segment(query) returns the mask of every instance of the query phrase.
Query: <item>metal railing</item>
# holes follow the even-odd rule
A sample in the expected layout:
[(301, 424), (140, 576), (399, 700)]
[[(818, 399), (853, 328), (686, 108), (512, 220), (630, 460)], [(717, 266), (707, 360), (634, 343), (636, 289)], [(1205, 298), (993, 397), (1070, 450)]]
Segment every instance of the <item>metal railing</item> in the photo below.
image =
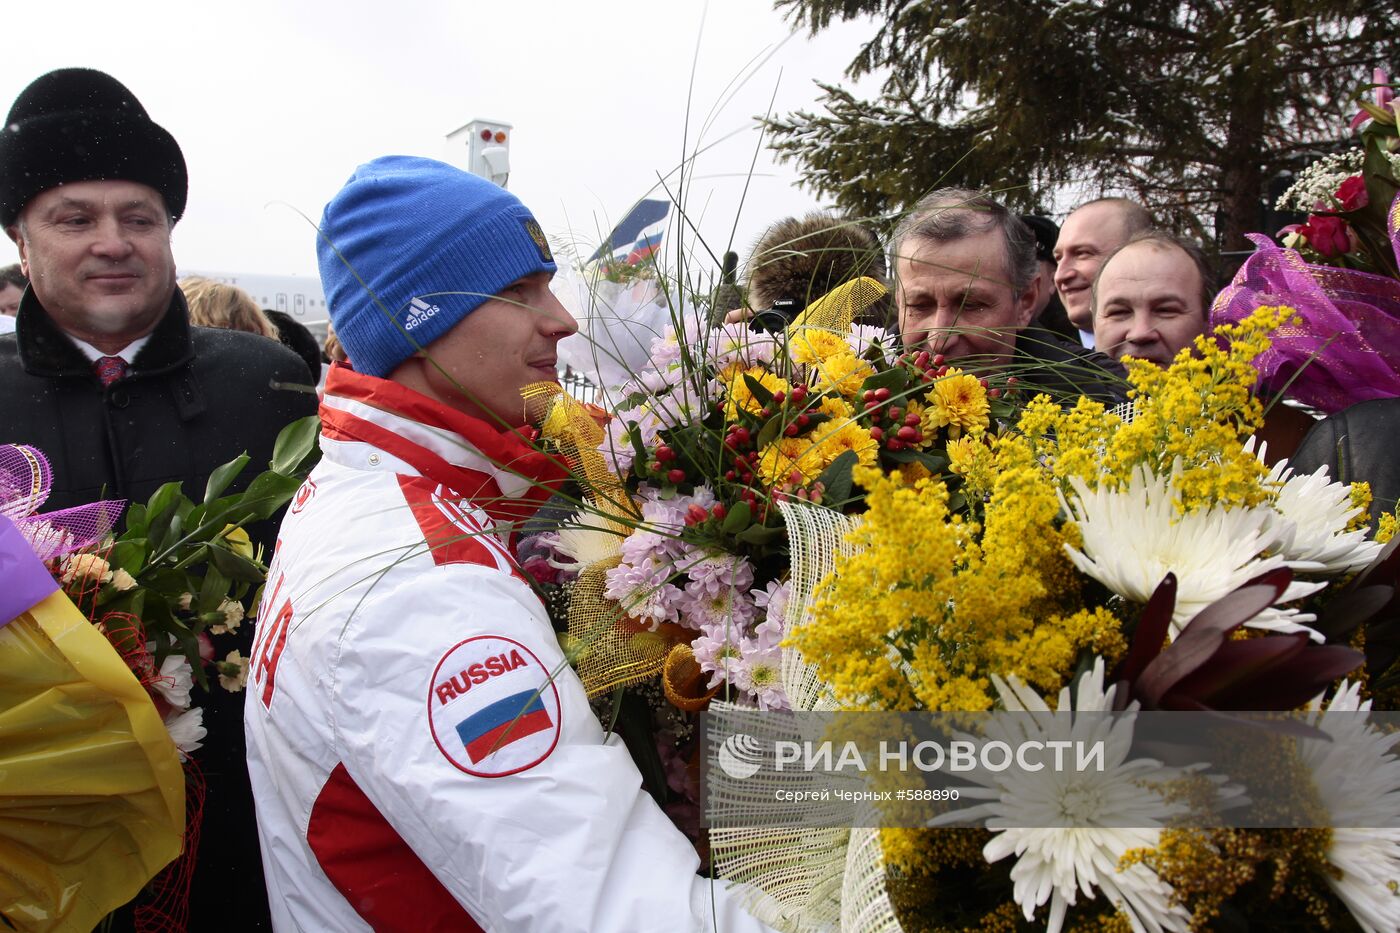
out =
[(560, 383), (565, 392), (579, 401), (597, 405), (600, 387), (582, 375), (567, 368), (559, 374)]

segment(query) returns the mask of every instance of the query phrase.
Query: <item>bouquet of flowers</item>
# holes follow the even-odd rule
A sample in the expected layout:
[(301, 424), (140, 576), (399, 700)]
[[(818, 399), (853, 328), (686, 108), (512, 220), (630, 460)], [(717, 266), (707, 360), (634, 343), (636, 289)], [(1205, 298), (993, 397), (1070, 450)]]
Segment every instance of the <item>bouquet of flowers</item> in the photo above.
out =
[[(125, 903), (182, 852), (182, 836), (198, 827), (186, 810), (197, 813), (201, 782), (187, 759), (205, 737), (201, 711), (191, 700), (193, 681), (208, 685), (206, 665), (212, 666), (223, 689), (241, 690), (248, 662), (235, 650), (216, 662), (210, 636), (236, 631), (245, 615), (245, 602), (266, 576), (243, 525), (268, 518), (292, 496), (315, 454), (316, 418), (291, 424), (278, 439), (272, 468), (255, 478), (241, 494), (222, 495), (248, 463), (246, 454), (214, 472), (199, 504), (187, 499), (176, 482), (163, 487), (144, 505), (131, 506), (123, 534), (110, 536), (125, 502), (106, 501), (55, 512), (40, 512), (51, 488), (52, 472), (42, 452), (21, 445), (0, 445), (0, 563), (6, 566), (5, 608), (0, 609), (0, 651), (10, 672), (0, 691), (0, 810), (5, 814), (3, 844), (11, 871), (0, 872), (0, 918), (15, 917), (34, 929), (88, 929), (107, 912)], [(160, 914), (182, 896), (178, 867), (167, 870), (155, 904), (140, 907), (138, 913)]]
[(1400, 278), (1396, 256), (1389, 238), (1388, 210), (1400, 189), (1400, 134), (1396, 133), (1400, 110), (1389, 75), (1378, 67), (1372, 75), (1373, 100), (1357, 98), (1361, 108), (1351, 121), (1351, 130), (1360, 130), (1360, 146), (1325, 157), (1306, 169), (1278, 201), (1277, 209), (1309, 212), (1306, 224), (1290, 225), (1279, 232), (1285, 246), (1298, 250), (1310, 261)]
[(1212, 323), (1241, 323), (1256, 307), (1284, 304), (1298, 312), (1297, 322), (1276, 332), (1272, 346), (1255, 361), (1262, 387), (1272, 395), (1287, 395), (1327, 415), (1364, 400), (1400, 396), (1400, 208), (1400, 134), (1396, 126), (1398, 102), (1385, 73), (1378, 69), (1374, 75), (1375, 103), (1364, 100), (1352, 126), (1361, 130), (1360, 147), (1322, 159), (1303, 173), (1278, 204), (1311, 212), (1307, 223), (1280, 231), (1286, 248), (1280, 249), (1264, 235), (1250, 235), (1257, 248), (1213, 303)]
[[(788, 589), (788, 538), (779, 504), (788, 501), (820, 504), (842, 512), (864, 507), (851, 478), (859, 466), (889, 470), (909, 484), (945, 472), (960, 447), (1012, 412), (1007, 387), (959, 371), (928, 352), (898, 355), (884, 332), (852, 325), (853, 312), (884, 286), (864, 277), (844, 284), (811, 306), (784, 333), (763, 333), (738, 324), (712, 330), (698, 319), (678, 322), (652, 343), (649, 363), (622, 388), (623, 401), (605, 427), (586, 416), (552, 415), (544, 421), (543, 442), (564, 445), (583, 482), (582, 508), (567, 524), (527, 541), (525, 567), (541, 582), (589, 694), (600, 695), (625, 687), (649, 693), (656, 741), (643, 737), (631, 746), (645, 774), (660, 775), (691, 735), (687, 715), (703, 709), (716, 696), (766, 709), (787, 707), (779, 667)], [(620, 698), (600, 713), (610, 726), (618, 713)]]
[[(1166, 372), (1144, 362), (1130, 363), (1130, 418), (1085, 398), (1067, 412), (1039, 396), (1014, 421), (947, 447), (960, 492), (936, 476), (914, 481), (872, 464), (854, 470), (869, 507), (843, 544), (824, 542), (835, 568), (812, 593), (792, 593), (792, 603), (812, 606), (786, 633), (787, 671), (815, 675), (842, 709), (902, 711), (1060, 711), (1035, 721), (1047, 730), (1074, 729), (1078, 712), (1118, 710), (1363, 710), (1394, 707), (1400, 682), (1393, 664), (1400, 650), (1400, 562), (1391, 515), (1373, 540), (1363, 525), (1368, 490), (1265, 465), (1251, 438), (1263, 418), (1252, 365), (1293, 311), (1263, 306), (1181, 354)], [(1090, 771), (1042, 782), (1002, 782), (996, 773), (979, 773), (982, 828), (892, 828), (784, 836), (771, 830), (727, 830), (713, 834), (719, 872), (757, 887), (781, 905), (778, 925), (856, 929), (1011, 930), (1033, 922), (1051, 929), (1188, 930), (1248, 920), (1273, 928), (1355, 922), (1368, 931), (1400, 928), (1400, 829), (1352, 829), (1393, 810), (1400, 786), (1394, 738), (1360, 722), (1291, 758), (1281, 793), (1311, 793), (1336, 829), (1197, 828), (1179, 819), (1191, 802), (1144, 778), (1141, 760), (1112, 759), (1108, 775)], [(1034, 828), (1045, 812), (1071, 818), (1067, 828)], [(1215, 799), (1226, 789), (1200, 777), (1193, 792)], [(790, 864), (823, 865), (826, 874)]]

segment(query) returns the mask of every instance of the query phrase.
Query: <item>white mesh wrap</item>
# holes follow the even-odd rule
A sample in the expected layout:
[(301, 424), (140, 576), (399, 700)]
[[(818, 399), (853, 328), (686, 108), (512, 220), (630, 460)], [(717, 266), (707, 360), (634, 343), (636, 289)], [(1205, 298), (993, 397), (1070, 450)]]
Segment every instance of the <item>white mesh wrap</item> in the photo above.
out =
[[(762, 921), (784, 931), (840, 931), (848, 933), (901, 930), (885, 893), (883, 857), (878, 830), (753, 828), (749, 829), (712, 829), (709, 841), (718, 876), (751, 885), (755, 891), (749, 907)], [(847, 539), (860, 520), (817, 506), (786, 501), (778, 503), (786, 524), (791, 555), (790, 594), (785, 622), (789, 633), (810, 622), (813, 592), (822, 578), (834, 571), (837, 558), (856, 552)], [(786, 648), (782, 657), (782, 681), (793, 710), (830, 711), (838, 708), (830, 689), (795, 649)]]

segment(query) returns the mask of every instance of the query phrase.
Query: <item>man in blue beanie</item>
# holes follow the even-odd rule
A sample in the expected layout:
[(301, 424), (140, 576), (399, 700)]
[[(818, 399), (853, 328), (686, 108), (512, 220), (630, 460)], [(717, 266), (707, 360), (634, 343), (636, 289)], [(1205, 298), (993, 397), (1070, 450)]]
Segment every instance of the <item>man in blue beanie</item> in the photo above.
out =
[(318, 250), (333, 323), (351, 363), (332, 367), (322, 404), (324, 458), (296, 496), (282, 529), (257, 627), (246, 716), (249, 756), (275, 928), (290, 930), (763, 930), (728, 893), (697, 875), (698, 856), (641, 786), (640, 776), (620, 741), (606, 741), (541, 605), (512, 556), (511, 531), (563, 480), (563, 467), (526, 444), (524, 386), (555, 378), (557, 343), (577, 325), (548, 290), (555, 264), (540, 225), (512, 194), (440, 162), (389, 156), (360, 167), (324, 211)]

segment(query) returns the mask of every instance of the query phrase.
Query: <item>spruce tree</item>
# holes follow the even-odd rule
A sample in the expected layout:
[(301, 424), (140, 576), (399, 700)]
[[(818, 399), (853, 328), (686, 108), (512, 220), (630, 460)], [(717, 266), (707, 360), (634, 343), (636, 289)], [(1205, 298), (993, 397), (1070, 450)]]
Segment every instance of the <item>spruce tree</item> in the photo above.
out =
[(775, 0), (792, 23), (816, 33), (834, 21), (873, 15), (876, 32), (846, 69), (847, 77), (878, 76), (884, 79), (876, 99), (863, 101), (836, 84), (821, 84), (823, 112), (796, 112), (768, 123), (780, 158), (797, 161), (809, 186), (856, 214), (871, 215), (908, 206), (930, 188), (950, 184), (1001, 191), (1005, 200), (1025, 210), (1044, 209), (1051, 191), (1070, 184), (1138, 197), (1167, 225), (1232, 250), (1249, 247), (1242, 235), (1260, 229), (1268, 180), (1346, 143), (1348, 120), (1374, 66), (1400, 66), (1400, 0), (848, 0)]

